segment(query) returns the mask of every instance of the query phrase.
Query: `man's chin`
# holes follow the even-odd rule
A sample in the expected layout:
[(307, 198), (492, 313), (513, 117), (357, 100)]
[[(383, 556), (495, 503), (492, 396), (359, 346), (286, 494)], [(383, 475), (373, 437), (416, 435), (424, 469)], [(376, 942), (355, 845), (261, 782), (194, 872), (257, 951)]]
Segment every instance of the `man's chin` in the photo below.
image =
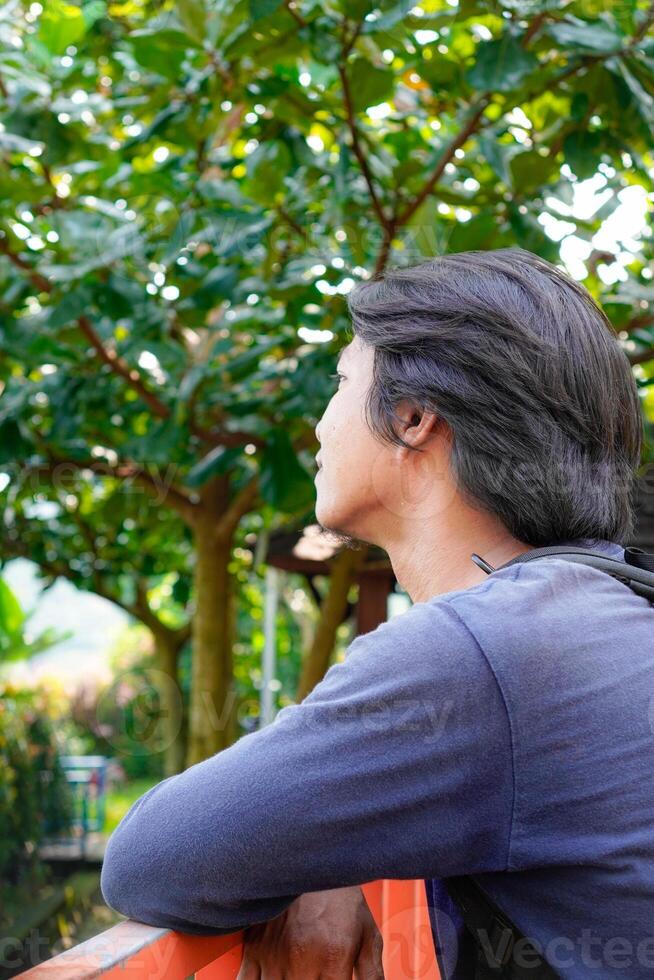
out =
[(328, 532), (335, 542), (345, 547), (351, 548), (359, 546), (360, 542), (356, 537), (345, 531), (339, 526), (339, 522), (331, 515), (316, 504), (316, 521), (323, 531)]
[(348, 534), (333, 529), (321, 524), (318, 522), (324, 531), (328, 531), (335, 543), (338, 543), (342, 546), (348, 548), (356, 548), (360, 547), (360, 543), (358, 539)]

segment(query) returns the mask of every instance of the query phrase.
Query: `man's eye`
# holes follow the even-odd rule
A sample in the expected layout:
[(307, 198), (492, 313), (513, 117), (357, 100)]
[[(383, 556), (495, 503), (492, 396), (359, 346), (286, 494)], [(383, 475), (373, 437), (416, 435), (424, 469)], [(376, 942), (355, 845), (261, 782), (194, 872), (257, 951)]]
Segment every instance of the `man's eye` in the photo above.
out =
[(336, 374), (331, 374), (329, 378), (334, 379), (344, 380), (345, 378), (346, 377), (339, 373), (334, 373)]

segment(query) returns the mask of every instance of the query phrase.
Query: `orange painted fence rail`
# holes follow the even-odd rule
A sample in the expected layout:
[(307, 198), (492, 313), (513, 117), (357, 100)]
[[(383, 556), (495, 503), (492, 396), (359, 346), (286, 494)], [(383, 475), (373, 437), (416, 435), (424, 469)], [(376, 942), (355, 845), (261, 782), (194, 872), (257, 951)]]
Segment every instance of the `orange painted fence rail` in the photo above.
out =
[[(24, 980), (83, 980), (100, 976), (107, 980), (186, 980), (193, 977), (197, 980), (236, 980), (242, 957), (242, 932), (221, 936), (201, 937), (188, 935), (127, 920), (19, 975)], [(385, 880), (367, 883), (361, 887), (384, 940), (383, 956), (385, 980), (439, 980), (423, 880)]]

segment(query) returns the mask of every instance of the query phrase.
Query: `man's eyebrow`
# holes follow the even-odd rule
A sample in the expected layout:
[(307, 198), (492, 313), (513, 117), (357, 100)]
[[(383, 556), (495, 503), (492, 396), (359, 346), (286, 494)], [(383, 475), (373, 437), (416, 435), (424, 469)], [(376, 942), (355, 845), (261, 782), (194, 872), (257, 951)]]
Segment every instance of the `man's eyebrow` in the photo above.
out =
[(340, 367), (343, 362), (344, 356), (348, 349), (347, 347), (342, 349), (340, 353), (336, 363), (336, 367)]

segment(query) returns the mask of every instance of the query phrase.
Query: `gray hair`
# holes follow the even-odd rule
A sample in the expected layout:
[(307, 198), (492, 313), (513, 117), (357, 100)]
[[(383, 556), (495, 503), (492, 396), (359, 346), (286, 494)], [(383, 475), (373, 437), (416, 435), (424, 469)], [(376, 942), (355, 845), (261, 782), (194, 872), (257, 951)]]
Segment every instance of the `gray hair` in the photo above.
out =
[(584, 287), (550, 263), (519, 247), (443, 255), (408, 268), (392, 268), (356, 285), (347, 296), (354, 334), (374, 349), (373, 381), (366, 397), (366, 417), (371, 428), (384, 442), (408, 446), (394, 427), (399, 420), (395, 410), (401, 401), (433, 412), (447, 423), (453, 436), (451, 467), (459, 489), (473, 506), (495, 513), (515, 538), (536, 547), (577, 538), (604, 539), (623, 542), (633, 534), (633, 484), (642, 449), (643, 425), (636, 382), (626, 355), (609, 320)]

